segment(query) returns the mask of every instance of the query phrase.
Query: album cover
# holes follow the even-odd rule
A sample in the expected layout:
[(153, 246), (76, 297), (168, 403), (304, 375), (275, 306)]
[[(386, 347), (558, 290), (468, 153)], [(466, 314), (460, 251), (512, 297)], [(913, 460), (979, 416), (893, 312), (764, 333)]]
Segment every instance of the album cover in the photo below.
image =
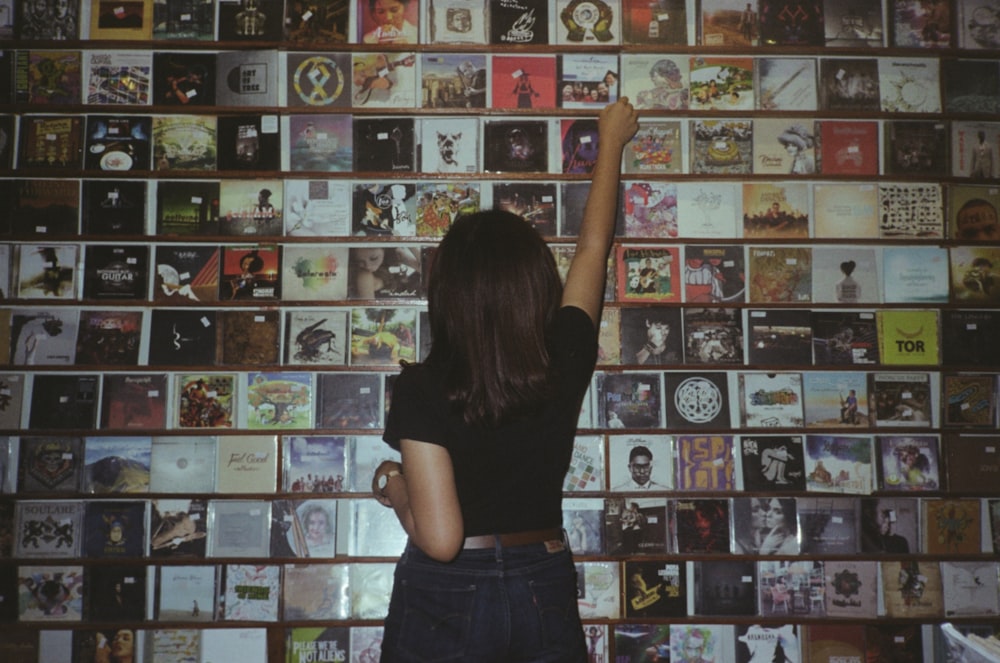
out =
[(942, 578), (944, 613), (946, 618), (994, 616), (1000, 612), (998, 601), (998, 570), (996, 561), (974, 561), (965, 562), (953, 560), (943, 560), (940, 564)]
[(625, 236), (637, 238), (669, 238), (678, 236), (677, 184), (659, 181), (635, 181), (625, 183), (624, 204)]
[[(182, 181), (170, 180), (156, 182), (156, 235), (218, 235), (220, 182), (207, 180), (195, 181)], [(190, 250), (195, 247), (185, 247)]]
[[(0, 429), (12, 430), (21, 428), (22, 412), (25, 400), (25, 374), (3, 373), (0, 377)], [(0, 493), (9, 492), (2, 489), (7, 482), (7, 476), (5, 464), (2, 457), (6, 454), (0, 450), (0, 489)]]
[(878, 582), (878, 561), (846, 559), (844, 560), (825, 560), (824, 565), (825, 578), (824, 589), (825, 609), (828, 616), (836, 618), (875, 619), (877, 614)]
[[(664, 110), (684, 110), (688, 108), (690, 98), (689, 79), (690, 62), (687, 57), (662, 54), (632, 53), (625, 53), (621, 55), (622, 94), (630, 99), (637, 109)], [(674, 159), (676, 163), (675, 168), (680, 170), (682, 159), (679, 153)]]
[(1000, 357), (1000, 350), (992, 341), (1000, 329), (1000, 320), (994, 310), (954, 310), (944, 309), (941, 316), (943, 364), (951, 366), (967, 364), (977, 366), (996, 364)]
[(286, 311), (285, 326), (285, 364), (346, 365), (347, 311), (328, 309), (310, 309)]
[(380, 464), (386, 460), (400, 461), (400, 453), (387, 445), (382, 439), (381, 434), (369, 434), (365, 435), (353, 435), (348, 438), (348, 446), (346, 454), (347, 474), (349, 481), (349, 492), (368, 494), (371, 489), (371, 478)]
[(873, 441), (870, 436), (831, 435), (825, 434), (808, 434), (806, 438), (805, 468), (807, 480), (806, 489), (810, 492), (845, 493), (866, 495), (872, 492), (874, 476), (874, 456)]
[[(640, 123), (639, 131), (625, 146), (623, 158), (623, 172), (627, 174), (644, 174), (648, 173), (665, 174), (676, 174), (684, 172), (684, 163), (683, 134), (681, 120), (647, 120)], [(672, 185), (676, 191), (676, 183)]]
[(489, 18), (489, 43), (495, 45), (548, 45), (550, 37), (549, 32), (550, 22), (548, 5), (517, 0), (489, 0), (487, 10)]
[(606, 553), (610, 555), (662, 555), (668, 552), (669, 546), (674, 537), (672, 524), (668, 507), (668, 500), (664, 497), (630, 497), (605, 498), (604, 520)]
[(812, 334), (809, 311), (796, 309), (768, 310), (755, 309), (748, 312), (748, 331), (749, 335), (748, 356), (750, 364), (775, 365), (796, 365), (809, 364), (812, 360)]
[(350, 183), (345, 181), (325, 180), (304, 180), (296, 179), (284, 181), (284, 191), (285, 207), (284, 214), (285, 234), (289, 236), (301, 237), (329, 237), (346, 236), (350, 234), (350, 208), (340, 203), (350, 194)]
[(995, 113), (1000, 102), (1000, 70), (995, 63), (987, 60), (969, 59), (948, 59), (940, 63), (944, 111), (954, 113), (975, 113), (982, 114)]
[(20, 500), (15, 505), (15, 517), (14, 558), (71, 558), (80, 556), (83, 534), (83, 505), (78, 502), (48, 500), (44, 501)]
[(796, 372), (740, 372), (738, 376), (740, 395), (740, 412), (741, 424), (745, 427), (801, 427), (804, 422), (802, 396), (802, 381), (801, 374)]
[[(665, 623), (616, 623), (612, 626), (614, 638), (614, 651), (617, 658), (624, 662), (637, 662), (645, 660), (652, 655), (668, 661), (671, 655), (670, 632), (671, 626)], [(707, 660), (704, 656), (713, 656), (714, 647), (710, 649), (706, 647), (700, 634), (692, 640), (695, 645), (693, 649), (702, 661)], [(683, 651), (680, 644), (677, 651)]]
[(216, 4), (207, 0), (197, 0), (179, 3), (171, 0), (154, 0), (153, 40), (178, 40), (211, 41), (216, 39)]
[(327, 45), (348, 43), (349, 39), (350, 8), (352, 3), (348, 0), (323, 0), (319, 2), (286, 2), (284, 20), (284, 40), (295, 44), (312, 45)]
[[(940, 563), (936, 561), (919, 561), (915, 560), (893, 561), (886, 560), (880, 562), (883, 597), (886, 616), (892, 618), (931, 618), (940, 617), (943, 613), (943, 593)], [(898, 647), (901, 640), (893, 639), (894, 647)], [(869, 637), (869, 647), (871, 647), (871, 638)], [(917, 647), (916, 652), (922, 651)]]
[[(0, 164), (7, 168), (12, 168), (16, 154), (15, 127), (18, 119), (13, 115), (0, 115)], [(7, 85), (8, 81), (4, 81), (4, 63), (2, 57), (0, 57), (0, 86)], [(3, 95), (2, 90), (0, 92), (0, 99)]]
[[(351, 500), (347, 542), (347, 554), (355, 556), (397, 556), (402, 554), (407, 544), (407, 535), (397, 518), (393, 518), (391, 512), (378, 508), (379, 504), (372, 500)], [(386, 600), (386, 596), (365, 597), (380, 603)], [(360, 607), (352, 604), (352, 612), (357, 613)], [(357, 595), (356, 590), (352, 588), (352, 595)]]
[(631, 307), (620, 309), (621, 349), (622, 362), (626, 364), (653, 365), (679, 365), (682, 360), (683, 337), (681, 333), (681, 310), (676, 308), (642, 308)]
[(256, 310), (230, 310), (219, 310), (217, 319), (218, 337), (218, 347), (216, 355), (218, 364), (229, 366), (265, 366), (279, 363), (280, 351), (280, 312), (275, 310), (260, 311)]
[(753, 142), (752, 120), (692, 120), (690, 124), (690, 146), (691, 151), (690, 170), (691, 174), (718, 174), (747, 175), (751, 173), (753, 168), (752, 154)]
[(368, 117), (357, 117), (353, 122), (353, 137), (354, 171), (380, 171), (411, 172), (415, 171), (415, 119), (411, 117), (378, 118)]
[(527, 172), (544, 173), (549, 171), (549, 122), (544, 120), (502, 120), (490, 119), (483, 123), (483, 148), (484, 160), (483, 169), (487, 172)]
[(878, 184), (861, 182), (856, 183), (818, 182), (813, 184), (813, 235), (817, 238), (839, 238), (862, 239), (879, 237), (879, 189)]
[(932, 238), (944, 237), (943, 195), (940, 184), (926, 183), (885, 183), (879, 185), (880, 212), (881, 216), (880, 236), (887, 239)]
[(172, 419), (178, 428), (230, 428), (234, 426), (235, 415), (233, 402), (236, 382), (236, 376), (232, 374), (180, 374), (174, 376), (176, 418)]
[(520, 216), (545, 237), (556, 236), (556, 226), (559, 215), (558, 197), (555, 182), (515, 182), (494, 182), (492, 193), (493, 205), (497, 209), (513, 213)]
[[(82, 79), (85, 85), (83, 101), (87, 104), (100, 105), (147, 105), (151, 103), (153, 57), (149, 51), (102, 51), (84, 51)], [(140, 2), (128, 2), (121, 6), (132, 6), (145, 4)]]
[(216, 356), (217, 334), (216, 322), (217, 312), (209, 309), (163, 309), (157, 308), (152, 310), (151, 315), (148, 361), (150, 366), (197, 366), (214, 364)]
[[(800, 492), (805, 490), (805, 452), (801, 435), (740, 435), (735, 452), (738, 458), (742, 490), (749, 492)], [(744, 519), (736, 518), (734, 522), (739, 523)]]
[(187, 559), (194, 558), (200, 559), (205, 557), (208, 526), (208, 501), (204, 499), (161, 499), (151, 499), (150, 520), (150, 550), (149, 554), (151, 558)]
[(316, 422), (318, 428), (327, 429), (362, 429), (379, 427), (382, 421), (379, 397), (382, 388), (380, 375), (376, 373), (338, 373), (322, 372), (317, 375), (316, 396), (317, 407)]
[[(350, 615), (349, 577), (348, 566), (343, 564), (318, 563), (314, 562), (309, 564), (286, 564), (283, 569), (284, 573), (282, 588), (283, 607), (282, 618), (286, 620), (328, 620), (347, 619)], [(305, 661), (300, 655), (288, 661)], [(346, 633), (342, 642), (345, 649), (348, 643)], [(332, 652), (328, 650), (323, 654), (329, 656)], [(299, 649), (304, 655), (306, 649)], [(348, 661), (345, 655), (341, 660)]]
[(150, 159), (152, 136), (152, 118), (147, 116), (124, 115), (126, 116), (88, 115), (85, 134), (84, 168), (88, 170), (110, 171), (117, 172), (138, 170), (142, 171), (150, 169)]
[(19, 121), (19, 136), (20, 140), (17, 160), (18, 168), (38, 168), (76, 170), (82, 166), (83, 136), (83, 116), (68, 116), (22, 115)]
[(824, 4), (823, 0), (759, 0), (759, 28), (761, 45), (803, 47), (825, 45)]
[(689, 43), (687, 31), (687, 4), (678, 0), (621, 0), (621, 20), (622, 40), (624, 44), (671, 46), (685, 46)]
[(823, 3), (825, 43), (827, 47), (836, 48), (875, 48), (884, 46), (883, 9), (880, 0), (865, 0), (862, 2), (846, 5), (835, 3)]
[[(272, 107), (278, 104), (279, 89), (279, 75), (278, 52), (274, 50), (222, 51), (216, 54), (215, 105), (228, 107), (241, 106)], [(264, 115), (265, 120), (270, 122), (275, 132), (277, 128), (277, 117)], [(220, 9), (225, 6), (228, 2), (220, 2)]]
[(877, 58), (845, 57), (819, 58), (819, 91), (820, 109), (826, 111), (848, 111), (879, 112), (881, 108)]
[(556, 109), (557, 87), (557, 59), (555, 55), (530, 55), (526, 54), (510, 55), (497, 54), (492, 56), (490, 80), (491, 87), (490, 106), (496, 109)]
[(759, 589), (759, 612), (762, 617), (775, 617), (782, 614), (811, 618), (825, 617), (825, 603), (823, 594), (825, 578), (823, 561), (783, 561), (757, 561)]
[(79, 181), (72, 179), (20, 179), (6, 181), (9, 186), (5, 191), (9, 196), (9, 205), (6, 211), (5, 223), (8, 233), (12, 232), (23, 237), (49, 238), (57, 235), (77, 235), (79, 231), (79, 223), (81, 203)]
[(31, 493), (38, 492), (77, 492), (81, 481), (83, 466), (83, 439), (76, 437), (45, 437), (21, 436), (17, 459), (17, 492)]
[(667, 422), (672, 429), (692, 429), (728, 427), (730, 419), (730, 403), (727, 377), (725, 373), (717, 372), (705, 372), (695, 373), (670, 371), (664, 374), (665, 388), (665, 402)]
[(682, 554), (728, 554), (730, 550), (730, 501), (726, 499), (703, 498), (693, 499), (674, 499), (670, 501), (669, 506), (674, 528), (674, 550)]
[(201, 660), (207, 663), (233, 659), (248, 663), (265, 663), (267, 647), (267, 629), (263, 628), (217, 628), (200, 630), (201, 647), (200, 648)]
[(774, 625), (735, 625), (735, 663), (753, 663), (757, 661), (771, 661), (776, 660), (797, 661), (801, 655), (800, 643), (802, 626), (790, 624)]
[(734, 474), (734, 462), (733, 437), (728, 435), (682, 435), (676, 437), (676, 463), (677, 489), (684, 491), (728, 491), (735, 489)]
[(939, 310), (917, 310), (887, 309), (875, 312), (881, 345), (881, 360), (884, 365), (922, 365), (939, 363)]
[(83, 612), (83, 599), (85, 588), (85, 567), (72, 565), (58, 565), (56, 566), (18, 566), (18, 621), (23, 622), (82, 622)]
[[(589, 561), (575, 563), (578, 579), (578, 608), (583, 619), (615, 619), (620, 617), (621, 611), (620, 567), (619, 562), (597, 561)], [(588, 650), (594, 643), (594, 638), (602, 635), (588, 630)]]
[(796, 499), (796, 507), (799, 520), (801, 553), (808, 555), (821, 555), (828, 556), (838, 555), (853, 556), (859, 551), (859, 540), (857, 518), (857, 498), (849, 498), (825, 496), (823, 497), (801, 497)]
[(559, 22), (553, 21), (555, 33), (555, 43), (565, 45), (598, 45), (617, 44), (622, 39), (619, 24), (621, 13), (620, 0), (556, 0), (554, 10), (558, 16)]
[(567, 498), (563, 503), (562, 510), (564, 527), (567, 533), (567, 542), (574, 555), (599, 555), (604, 553), (604, 499), (596, 498)]
[(626, 560), (624, 566), (624, 574), (628, 579), (628, 585), (625, 590), (624, 615), (629, 618), (645, 618), (682, 617), (687, 615), (688, 594), (686, 564), (675, 560)]
[(201, 115), (187, 115), (165, 116), (156, 115), (153, 119), (153, 169), (160, 171), (214, 171), (217, 167), (217, 116)]
[(684, 291), (684, 301), (690, 303), (707, 303), (742, 302), (745, 295), (745, 263), (743, 246), (735, 245), (686, 245), (684, 253), (685, 262), (683, 269)]
[(850, 248), (823, 246), (815, 246), (812, 251), (812, 301), (819, 304), (830, 303), (844, 304), (867, 303), (878, 303), (881, 299), (881, 290), (879, 280), (878, 250), (874, 247), (857, 246)]
[(277, 436), (265, 435), (231, 435), (219, 437), (216, 444), (217, 453), (215, 479), (215, 491), (221, 493), (274, 493), (277, 474)]
[(884, 147), (883, 168), (886, 174), (895, 175), (915, 175), (927, 177), (945, 176), (949, 174), (948, 145), (949, 140), (948, 128), (945, 123), (928, 120), (888, 120), (884, 127)]
[[(82, 555), (89, 558), (139, 558), (145, 556), (146, 546), (146, 517), (147, 505), (146, 501), (95, 500), (86, 502), (83, 529), (84, 533)], [(116, 596), (114, 602), (120, 609), (123, 596)], [(132, 568), (127, 571), (137, 570)]]
[(217, 54), (210, 52), (191, 52), (166, 51), (153, 53), (153, 103), (157, 105), (180, 106), (215, 106), (216, 72)]
[(938, 58), (879, 58), (879, 83), (882, 111), (893, 113), (940, 113), (942, 109), (940, 93), (940, 70)]
[(208, 552), (209, 557), (267, 557), (269, 548), (270, 504), (263, 500), (211, 500), (208, 506), (209, 535)]
[(43, 365), (71, 365), (74, 359), (76, 339), (78, 328), (78, 312), (74, 309), (57, 309), (24, 308), (10, 310), (9, 340), (10, 364), (20, 366)]
[(870, 425), (868, 401), (868, 378), (866, 373), (855, 371), (808, 371), (803, 373), (803, 388), (805, 399), (806, 426), (812, 428), (853, 427), (866, 428)]
[(153, 0), (131, 0), (123, 2), (116, 2), (109, 0), (93, 0), (90, 4), (90, 21), (88, 38), (92, 40), (148, 40), (152, 38)]
[[(694, 574), (694, 614), (709, 616), (754, 616), (757, 612), (757, 575), (754, 560), (729, 560), (725, 561), (705, 560), (693, 562)], [(716, 660), (733, 660), (728, 657)]]
[[(442, 237), (458, 215), (475, 213), (481, 209), (481, 182), (418, 182), (416, 186), (416, 234), (420, 237)], [(532, 183), (520, 182), (521, 186), (532, 186)], [(497, 182), (496, 187), (507, 186)]]
[(82, 187), (81, 219), (83, 233), (89, 236), (113, 235), (118, 236), (143, 235), (146, 231), (147, 199), (147, 182), (143, 180), (105, 180), (83, 180)]
[(282, 180), (253, 180), (223, 180), (220, 185), (219, 208), (219, 234), (230, 236), (276, 236), (281, 234), (283, 227), (282, 215), (284, 206), (282, 201), (283, 185)]
[[(690, 62), (690, 79), (691, 109), (701, 111), (739, 111), (755, 109), (754, 81), (754, 61), (752, 57), (717, 57), (693, 56)], [(749, 134), (749, 127), (753, 124), (747, 121), (742, 128)], [(723, 161), (729, 162), (733, 156), (725, 153)], [(714, 159), (721, 155), (712, 152), (709, 156)], [(752, 172), (751, 167), (747, 172)]]
[[(285, 663), (307, 663), (318, 660), (325, 656), (329, 657), (333, 661), (346, 661), (349, 649), (350, 627), (346, 626), (331, 626), (327, 627), (292, 627), (286, 629)], [(285, 588), (290, 576), (289, 567), (285, 566)], [(289, 599), (285, 598), (285, 604), (289, 604)]]
[(678, 198), (678, 228), (680, 237), (724, 239), (731, 239), (740, 235), (737, 230), (737, 219), (741, 218), (742, 206), (742, 185), (737, 182), (712, 181), (714, 182), (680, 182), (676, 183)]
[(680, 252), (678, 247), (661, 247), (618, 246), (616, 252), (618, 299), (627, 302), (679, 302), (681, 289), (680, 276)]
[(749, 247), (749, 302), (754, 303), (810, 303), (812, 296), (813, 272), (812, 257), (813, 249), (809, 247), (771, 247), (765, 248)]
[(562, 172), (574, 174), (591, 174), (597, 160), (598, 139), (597, 124), (595, 120), (587, 118), (561, 120), (561, 148)]
[[(85, 299), (104, 300), (130, 300), (145, 301), (148, 297), (149, 247), (144, 245), (89, 245), (85, 246), (83, 294)], [(141, 319), (140, 311), (129, 315), (134, 322)]]
[(815, 365), (876, 364), (880, 363), (878, 330), (875, 311), (849, 311), (815, 310), (810, 313), (813, 341), (813, 357)]
[(36, 374), (33, 381), (29, 425), (30, 429), (87, 429), (95, 427), (97, 422), (97, 395), (99, 387), (97, 375), (67, 374)]
[(882, 252), (883, 276), (883, 300), (887, 303), (942, 303), (948, 301), (949, 281), (947, 249), (934, 246), (911, 246), (901, 247), (886, 246)]
[[(80, 247), (73, 244), (42, 245), (36, 244), (20, 244), (17, 251), (14, 278), (16, 286), (15, 297), (21, 299), (57, 299), (68, 300), (77, 298), (77, 271)], [(12, 345), (18, 335), (12, 332)], [(59, 332), (49, 331), (54, 336)]]
[(889, 46), (901, 48), (921, 48), (930, 49), (949, 48), (951, 44), (951, 37), (954, 25), (952, 14), (951, 3), (946, 3), (923, 0), (901, 0), (888, 7), (888, 18), (891, 28)]
[(86, 437), (84, 449), (84, 471), (82, 488), (83, 492), (99, 494), (134, 493), (145, 493), (149, 491), (150, 471), (151, 437)]
[[(351, 115), (292, 115), (287, 117), (287, 150), (290, 170), (298, 171), (345, 172), (351, 170), (353, 156), (352, 143), (356, 140), (352, 132), (353, 128)], [(381, 133), (366, 135), (363, 143), (358, 136), (358, 147), (374, 148), (372, 141), (391, 140), (398, 146), (400, 142), (395, 139), (391, 131), (383, 138)], [(375, 155), (359, 155), (359, 159), (366, 158), (375, 159)]]
[(835, 621), (827, 621), (803, 625), (803, 653), (807, 656), (804, 660), (817, 663), (833, 663), (844, 660), (860, 662), (866, 660), (865, 641), (865, 625), (858, 623), (839, 623)]
[(876, 439), (876, 453), (878, 461), (878, 486), (881, 491), (939, 491), (942, 487), (942, 474), (939, 457), (940, 439), (935, 435), (878, 435)]
[[(601, 319), (598, 325), (598, 365), (621, 365), (621, 342), (620, 309), (616, 308), (604, 307), (601, 312)], [(568, 271), (568, 262), (571, 258), (566, 259), (566, 252), (575, 250), (569, 247), (553, 247), (558, 265), (566, 264), (566, 271)], [(560, 277), (564, 272), (560, 268)], [(565, 252), (560, 250), (560, 248), (566, 248)]]
[(714, 308), (716, 309), (683, 308), (685, 343), (685, 364), (742, 364), (744, 360), (742, 311), (738, 309)]
[[(310, 52), (288, 52), (285, 76), (287, 91), (287, 106), (294, 107), (342, 108), (350, 106), (351, 87), (350, 82), (350, 53)], [(311, 23), (318, 14), (312, 8), (321, 9), (317, 3), (312, 3), (301, 16), (310, 15), (306, 22)], [(298, 30), (285, 26), (293, 42)], [(345, 0), (326, 0), (329, 5), (341, 4)], [(298, 3), (287, 3), (290, 13)], [(315, 30), (318, 24), (313, 23), (309, 28)], [(343, 17), (347, 18), (346, 10)], [(313, 118), (320, 119), (320, 115)]]
[(389, 53), (352, 53), (352, 106), (356, 108), (412, 108), (417, 106), (417, 88), (416, 55), (412, 52), (395, 52)]
[(150, 470), (150, 491), (154, 493), (209, 493), (215, 490), (215, 473), (217, 454), (217, 442), (215, 436), (158, 436), (153, 438), (151, 451)]
[(14, 100), (20, 103), (63, 106), (80, 104), (82, 100), (82, 56), (79, 50), (52, 50), (24, 49), (15, 52), (13, 60), (13, 70), (15, 74), (13, 85)]
[(562, 54), (558, 61), (557, 87), (559, 91), (558, 105), (562, 108), (571, 109), (601, 108), (608, 103), (618, 99), (618, 57), (614, 55), (600, 54)]
[(351, 340), (350, 363), (355, 366), (368, 365), (397, 366), (399, 361), (413, 361), (416, 354), (416, 326), (417, 314), (415, 309), (400, 307), (382, 307), (378, 308), (354, 308), (352, 312), (350, 336)]
[(609, 453), (610, 457), (609, 470), (610, 489), (615, 492), (665, 491), (674, 488), (674, 467), (671, 437), (664, 435), (617, 435), (613, 434), (608, 436)]
[[(348, 247), (334, 245), (290, 245), (283, 246), (283, 299), (287, 301), (303, 301), (342, 300), (347, 298), (348, 290)], [(297, 311), (289, 314), (311, 316), (313, 311)], [(295, 333), (303, 331), (300, 325)]]
[(576, 492), (580, 493), (603, 490), (605, 486), (605, 465), (604, 438), (600, 435), (589, 435), (577, 434), (574, 439), (574, 445), (569, 468), (563, 482), (563, 492)]
[[(230, 116), (218, 117), (217, 130), (218, 167), (221, 170), (248, 171), (275, 170), (280, 169), (281, 153), (281, 138), (278, 117), (269, 115), (248, 115)], [(223, 192), (225, 192), (227, 183), (223, 183)]]
[[(313, 375), (309, 373), (293, 372), (274, 373), (252, 372), (247, 375), (247, 428), (254, 429), (299, 428), (306, 429), (312, 428), (313, 400)], [(276, 350), (277, 342), (277, 319), (275, 319), (275, 334), (274, 345)], [(276, 359), (270, 363), (276, 363)]]
[[(825, 175), (858, 175), (865, 176), (879, 174), (879, 124), (873, 121), (847, 120), (822, 120), (817, 122), (820, 148), (818, 155), (819, 171)], [(850, 203), (842, 202), (845, 206)]]
[(871, 374), (869, 387), (871, 411), (876, 427), (911, 426), (915, 425), (933, 426), (935, 417), (930, 379), (930, 375), (926, 373), (888, 373), (881, 372)]
[(183, 566), (161, 565), (156, 567), (157, 579), (154, 617), (160, 621), (195, 622), (210, 622), (214, 620), (215, 613), (216, 579), (217, 570), (215, 566)]
[(649, 429), (662, 427), (661, 400), (661, 375), (656, 373), (628, 372), (615, 374), (607, 373), (598, 374), (596, 385), (599, 411), (598, 415), (599, 427), (608, 429), (631, 428)]
[(478, 173), (478, 152), (479, 144), (478, 135), (479, 123), (477, 118), (422, 118), (420, 122), (420, 171), (426, 173)]
[(988, 509), (987, 518), (988, 516), (989, 528), (988, 536), (991, 535), (992, 546), (987, 548), (996, 554), (1000, 549), (1000, 500), (991, 499), (982, 507)]
[(283, 36), (282, 18), (284, 7), (282, 0), (264, 0), (258, 3), (248, 3), (241, 0), (220, 0), (218, 4), (218, 40), (223, 42), (230, 41), (244, 42), (251, 41), (264, 41), (271, 42), (280, 41)]
[(286, 491), (297, 493), (338, 493), (344, 491), (346, 474), (345, 455), (346, 438), (342, 436), (290, 436), (283, 438), (282, 469), (283, 487)]
[(947, 185), (946, 189), (948, 237), (970, 243), (980, 240), (990, 241), (1000, 230), (1000, 224), (994, 220), (999, 218), (996, 213), (997, 207), (1000, 202), (1000, 187), (984, 185), (956, 183)]
[(977, 435), (951, 434), (946, 437), (942, 447), (949, 488), (960, 488), (976, 494), (987, 495), (1000, 495), (1000, 486), (995, 480), (997, 471), (1000, 467), (1000, 457), (998, 453), (1000, 440), (994, 435)]
[(974, 498), (948, 498), (944, 499), (927, 499), (921, 500), (922, 515), (921, 532), (923, 539), (922, 552), (933, 555), (963, 556), (980, 554), (982, 550), (981, 545), (981, 500)]
[(698, 43), (707, 46), (755, 46), (759, 44), (760, 30), (760, 16), (755, 2), (752, 6), (736, 0), (703, 0), (698, 7), (700, 14), (696, 19), (698, 31)]
[(161, 303), (187, 299), (193, 301), (217, 302), (218, 296), (220, 265), (220, 250), (218, 246), (196, 245), (156, 245), (155, 250), (155, 272), (153, 290), (153, 301)]
[[(759, 118), (754, 122), (753, 143), (753, 170), (754, 174), (793, 175), (807, 175), (816, 173), (818, 139), (815, 121), (803, 120), (792, 121), (776, 118)], [(759, 225), (782, 237), (792, 219), (782, 218), (790, 214), (798, 221), (799, 217), (806, 222), (803, 235), (808, 237), (808, 224), (809, 206), (800, 203), (808, 203), (808, 192), (805, 183), (777, 183), (773, 185), (781, 195), (775, 195), (766, 189), (764, 194), (758, 194), (755, 188), (764, 184), (744, 183), (744, 214), (746, 219), (749, 210), (753, 210), (752, 218)], [(785, 209), (789, 203), (799, 206), (794, 212)], [(773, 203), (779, 203), (781, 207), (772, 209)], [(764, 205), (769, 199), (771, 204)]]
[(279, 620), (279, 603), (281, 592), (281, 567), (277, 565), (261, 565), (227, 564), (222, 569), (223, 576), (219, 610), (220, 619), (228, 621), (254, 621), (273, 622)]
[(759, 110), (772, 111), (816, 111), (818, 106), (816, 58), (785, 57), (758, 57), (755, 62), (755, 84), (758, 99), (757, 104)]
[(272, 301), (280, 299), (280, 251), (278, 245), (266, 244), (253, 246), (226, 245), (222, 247), (221, 272), (219, 282), (219, 299), (226, 300)]
[(955, 246), (949, 248), (951, 280), (951, 298), (956, 304), (965, 305), (993, 306), (1000, 302), (1000, 289), (995, 287), (996, 277), (992, 274), (993, 264), (1000, 265), (1000, 249), (993, 247), (975, 246)]

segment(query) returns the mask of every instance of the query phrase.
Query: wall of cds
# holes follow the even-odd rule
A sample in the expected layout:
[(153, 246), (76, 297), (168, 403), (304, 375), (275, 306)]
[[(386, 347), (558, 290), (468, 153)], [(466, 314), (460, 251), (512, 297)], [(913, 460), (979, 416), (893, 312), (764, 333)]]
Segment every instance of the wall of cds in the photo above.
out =
[(1000, 7), (988, 0), (548, 0), (217, 0), (63, 0), (22, 4), (0, 1), (0, 579), (0, 660), (17, 662), (292, 663), (377, 660), (393, 565), (406, 539), (391, 513), (369, 497), (371, 472), (391, 452), (380, 438), (398, 362), (420, 360), (428, 349), (425, 278), (438, 240), (458, 214), (496, 206), (520, 214), (549, 239), (560, 270), (568, 269), (597, 148), (596, 114), (624, 94), (642, 111), (639, 133), (625, 151), (616, 242), (609, 260), (598, 369), (583, 408), (572, 467), (565, 481), (564, 524), (578, 559), (581, 613), (592, 662), (943, 661), (995, 633), (1000, 612), (1000, 437), (998, 430), (1000, 208)]

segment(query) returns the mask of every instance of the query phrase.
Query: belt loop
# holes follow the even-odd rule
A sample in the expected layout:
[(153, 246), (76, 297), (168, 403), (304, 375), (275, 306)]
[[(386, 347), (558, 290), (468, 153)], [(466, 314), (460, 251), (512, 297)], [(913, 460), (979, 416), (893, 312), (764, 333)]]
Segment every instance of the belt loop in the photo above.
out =
[(502, 546), (500, 535), (495, 534), (493, 535), (495, 550), (495, 558), (498, 566), (502, 566), (503, 562), (503, 544)]

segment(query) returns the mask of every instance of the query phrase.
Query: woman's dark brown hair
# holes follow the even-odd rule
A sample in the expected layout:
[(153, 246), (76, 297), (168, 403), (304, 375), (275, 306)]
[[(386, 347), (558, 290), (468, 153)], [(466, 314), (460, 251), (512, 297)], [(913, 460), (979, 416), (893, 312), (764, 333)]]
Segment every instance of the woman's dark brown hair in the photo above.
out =
[(549, 332), (561, 299), (562, 287), (550, 248), (527, 222), (515, 214), (494, 210), (457, 218), (435, 251), (429, 279), (428, 303), (432, 342), (425, 364), (441, 371), (449, 400), (461, 411), (466, 423), (492, 426), (532, 409), (549, 397), (551, 384)]

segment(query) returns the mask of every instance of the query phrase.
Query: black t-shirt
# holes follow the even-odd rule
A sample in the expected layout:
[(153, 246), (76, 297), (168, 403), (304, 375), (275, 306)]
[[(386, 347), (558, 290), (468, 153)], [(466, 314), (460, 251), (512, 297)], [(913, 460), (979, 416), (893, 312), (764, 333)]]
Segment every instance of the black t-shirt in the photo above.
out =
[(448, 449), (451, 457), (466, 536), (560, 527), (562, 523), (561, 502), (563, 481), (569, 465), (580, 407), (596, 362), (597, 338), (593, 323), (585, 312), (575, 307), (561, 307), (554, 322), (551, 349), (557, 382), (553, 398), (538, 409), (538, 414), (509, 422), (495, 428), (471, 427), (448, 404), (440, 377), (430, 367), (419, 365), (405, 368), (395, 382), (384, 437), (391, 447), (398, 449), (402, 438), (440, 445)]

